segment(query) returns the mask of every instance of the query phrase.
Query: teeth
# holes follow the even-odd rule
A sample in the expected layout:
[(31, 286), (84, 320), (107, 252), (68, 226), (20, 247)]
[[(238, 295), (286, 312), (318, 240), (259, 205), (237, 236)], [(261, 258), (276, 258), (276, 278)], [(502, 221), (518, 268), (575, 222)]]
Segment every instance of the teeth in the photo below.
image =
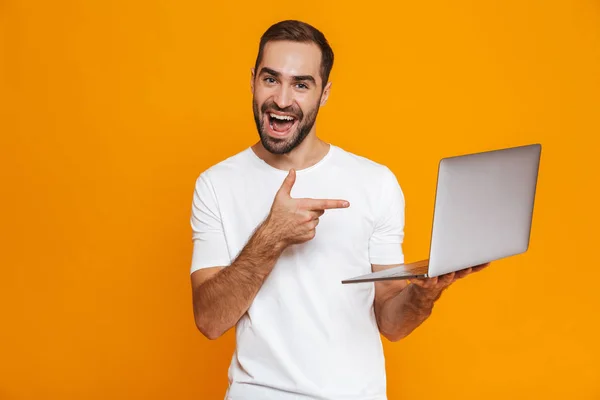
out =
[(286, 116), (278, 115), (271, 113), (270, 112), (270, 116), (273, 118), (280, 120), (293, 120), (294, 118), (290, 116)]

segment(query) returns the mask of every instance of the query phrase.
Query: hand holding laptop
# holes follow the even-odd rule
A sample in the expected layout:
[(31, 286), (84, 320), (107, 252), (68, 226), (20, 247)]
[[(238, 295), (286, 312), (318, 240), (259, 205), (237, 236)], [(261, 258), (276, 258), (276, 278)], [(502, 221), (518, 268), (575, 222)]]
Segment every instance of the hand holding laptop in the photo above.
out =
[(467, 276), (475, 272), (479, 272), (490, 264), (490, 262), (486, 263), (438, 276), (431, 278), (410, 278), (408, 281), (424, 289), (430, 290), (435, 293), (434, 297), (437, 297), (438, 293), (440, 293), (454, 282)]
[(412, 295), (413, 302), (417, 299), (417, 304), (431, 311), (433, 305), (440, 297), (443, 291), (456, 281), (476, 272), (480, 271), (489, 265), (490, 262), (486, 263), (430, 278), (409, 278), (407, 281), (414, 284)]

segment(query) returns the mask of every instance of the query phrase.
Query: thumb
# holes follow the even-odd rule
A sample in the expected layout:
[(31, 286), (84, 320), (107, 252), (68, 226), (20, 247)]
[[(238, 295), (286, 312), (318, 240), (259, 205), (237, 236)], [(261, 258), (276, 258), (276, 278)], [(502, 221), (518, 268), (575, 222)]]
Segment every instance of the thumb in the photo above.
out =
[(279, 191), (281, 193), (283, 193), (289, 196), (291, 196), (291, 191), (296, 179), (296, 174), (294, 169), (290, 169), (289, 173), (288, 174), (284, 180)]

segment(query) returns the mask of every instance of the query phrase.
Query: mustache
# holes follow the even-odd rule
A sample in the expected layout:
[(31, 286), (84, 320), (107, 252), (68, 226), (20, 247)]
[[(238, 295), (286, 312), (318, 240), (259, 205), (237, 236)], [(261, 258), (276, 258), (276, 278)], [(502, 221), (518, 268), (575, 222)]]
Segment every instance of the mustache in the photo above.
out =
[(293, 105), (283, 108), (281, 108), (273, 102), (265, 102), (261, 107), (261, 112), (266, 113), (269, 111), (275, 111), (290, 114), (297, 118), (299, 120), (303, 118), (303, 113), (300, 108)]

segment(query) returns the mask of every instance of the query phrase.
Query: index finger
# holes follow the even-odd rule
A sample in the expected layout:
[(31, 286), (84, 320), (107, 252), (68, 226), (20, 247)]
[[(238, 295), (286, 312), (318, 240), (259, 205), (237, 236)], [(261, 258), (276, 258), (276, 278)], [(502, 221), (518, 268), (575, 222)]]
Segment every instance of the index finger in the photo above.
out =
[(321, 210), (330, 209), (345, 208), (349, 207), (349, 202), (345, 200), (333, 199), (304, 199), (302, 204), (306, 209), (311, 210)]

